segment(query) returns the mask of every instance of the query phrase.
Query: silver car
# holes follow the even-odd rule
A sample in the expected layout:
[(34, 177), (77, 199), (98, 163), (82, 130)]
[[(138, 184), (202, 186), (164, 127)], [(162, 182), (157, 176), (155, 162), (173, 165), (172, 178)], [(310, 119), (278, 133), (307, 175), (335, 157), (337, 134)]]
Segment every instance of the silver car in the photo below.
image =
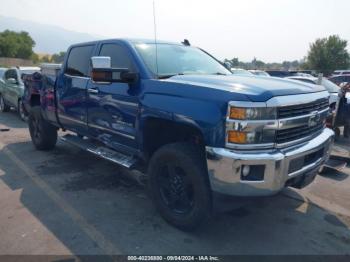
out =
[(335, 84), (324, 77), (322, 77), (321, 83), (319, 83), (319, 82), (318, 78), (311, 76), (301, 76), (297, 75), (297, 76), (286, 77), (286, 79), (289, 79), (301, 81), (313, 84), (320, 84), (323, 86), (327, 89), (326, 90), (330, 93), (330, 106), (336, 106), (339, 102), (339, 97), (340, 87)]

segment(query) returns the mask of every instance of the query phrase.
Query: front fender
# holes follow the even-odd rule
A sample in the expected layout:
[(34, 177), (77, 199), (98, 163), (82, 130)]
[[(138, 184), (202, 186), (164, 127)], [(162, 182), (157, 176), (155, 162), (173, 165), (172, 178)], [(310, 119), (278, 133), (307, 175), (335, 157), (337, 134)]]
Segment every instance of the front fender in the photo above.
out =
[(222, 103), (215, 103), (212, 101), (207, 101), (184, 97), (173, 96), (165, 94), (154, 94), (150, 93), (143, 96), (141, 107), (140, 128), (142, 129), (147, 118), (151, 117), (154, 118), (158, 118), (166, 120), (170, 120), (176, 123), (182, 124), (193, 127), (200, 131), (206, 145), (219, 147), (224, 145), (225, 129), (226, 104)]

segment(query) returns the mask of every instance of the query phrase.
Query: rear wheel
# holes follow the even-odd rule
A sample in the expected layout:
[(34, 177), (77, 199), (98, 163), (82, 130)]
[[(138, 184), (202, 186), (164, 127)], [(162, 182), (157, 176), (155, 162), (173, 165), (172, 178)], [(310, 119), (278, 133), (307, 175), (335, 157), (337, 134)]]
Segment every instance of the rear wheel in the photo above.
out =
[(18, 114), (21, 120), (26, 122), (28, 119), (28, 115), (27, 115), (23, 104), (21, 99), (20, 101), (19, 99), (17, 108)]
[(6, 112), (10, 110), (10, 107), (7, 105), (6, 104), (4, 99), (2, 95), (0, 93), (0, 111), (2, 112)]
[(176, 143), (163, 146), (155, 153), (150, 162), (149, 171), (149, 185), (151, 194), (156, 207), (159, 212), (164, 219), (171, 224), (183, 230), (192, 230), (199, 226), (209, 219), (211, 214), (212, 204), (211, 192), (208, 180), (207, 173), (204, 162), (199, 151), (194, 145), (183, 143)]
[(45, 121), (42, 116), (40, 106), (36, 106), (31, 109), (31, 110), (28, 121), (29, 129), (31, 138), (34, 145), (38, 150), (49, 150), (54, 148), (56, 144), (57, 140), (57, 128)]

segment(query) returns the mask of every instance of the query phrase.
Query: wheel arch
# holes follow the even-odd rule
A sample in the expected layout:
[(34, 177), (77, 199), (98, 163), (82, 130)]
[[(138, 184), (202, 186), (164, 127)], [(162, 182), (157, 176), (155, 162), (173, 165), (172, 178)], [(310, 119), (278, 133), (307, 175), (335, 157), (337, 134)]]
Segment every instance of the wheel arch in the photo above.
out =
[(195, 144), (204, 149), (206, 143), (204, 134), (202, 130), (199, 125), (194, 122), (184, 121), (175, 121), (168, 119), (156, 117), (147, 117), (143, 122), (142, 141), (141, 146), (146, 158), (150, 158), (158, 149), (164, 145), (177, 142), (187, 142)]

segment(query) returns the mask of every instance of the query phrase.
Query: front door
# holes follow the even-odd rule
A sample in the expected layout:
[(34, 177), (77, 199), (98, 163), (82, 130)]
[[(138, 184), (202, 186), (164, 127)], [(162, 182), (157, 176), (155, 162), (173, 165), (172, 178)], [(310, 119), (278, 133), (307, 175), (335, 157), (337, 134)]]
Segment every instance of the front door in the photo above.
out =
[(64, 72), (57, 80), (57, 90), (58, 116), (63, 127), (83, 135), (87, 133), (87, 94), (86, 90), (88, 83), (90, 80), (90, 59), (93, 53), (94, 45), (84, 45), (82, 46), (77, 46), (70, 49), (66, 66), (65, 64)]
[[(88, 85), (88, 125), (89, 131), (93, 133), (102, 141), (112, 147), (119, 149), (132, 150), (136, 149), (136, 118), (138, 111), (138, 91), (137, 84), (119, 83), (96, 83), (92, 81)], [(122, 46), (115, 43), (106, 43), (101, 45), (99, 53), (100, 56), (107, 56), (111, 57), (111, 66), (114, 68), (127, 68), (131, 71), (136, 70), (126, 49)]]

